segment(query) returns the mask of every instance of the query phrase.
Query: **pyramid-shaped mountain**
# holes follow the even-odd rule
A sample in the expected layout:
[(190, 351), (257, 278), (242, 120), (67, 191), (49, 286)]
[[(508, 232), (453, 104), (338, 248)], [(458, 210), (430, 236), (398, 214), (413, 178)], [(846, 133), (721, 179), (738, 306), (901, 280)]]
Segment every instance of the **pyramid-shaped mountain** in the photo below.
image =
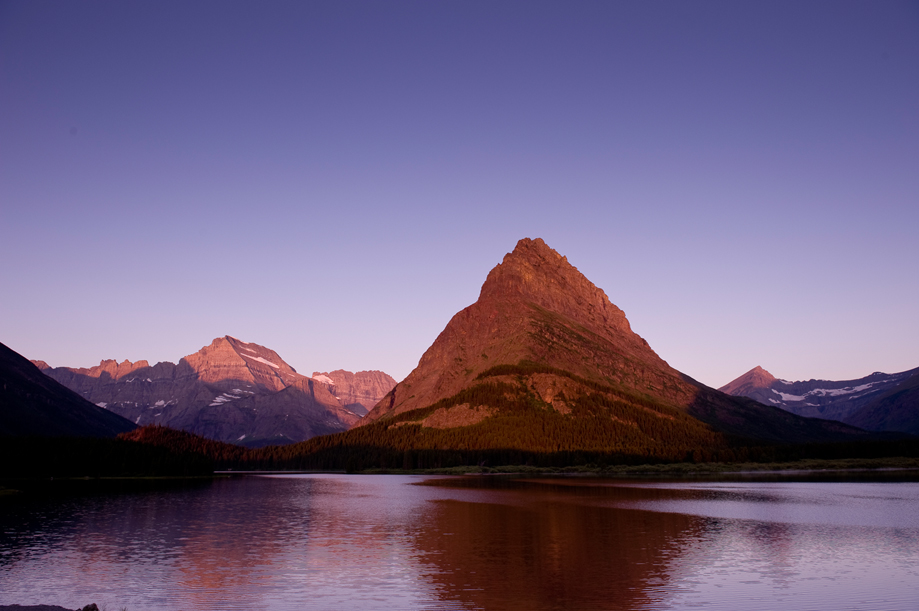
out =
[(135, 426), (126, 419), (98, 407), (43, 374), (36, 366), (21, 355), (0, 343), (0, 436), (99, 437), (113, 437), (120, 433), (132, 430)]
[(97, 405), (127, 418), (138, 425), (157, 424), (183, 430), (216, 440), (253, 446), (299, 442), (315, 436), (343, 431), (358, 421), (359, 416), (344, 406), (330, 381), (316, 380), (299, 374), (273, 350), (228, 336), (218, 338), (197, 352), (181, 359), (178, 364), (163, 361), (151, 367), (147, 361), (138, 362), (106, 360), (91, 368), (43, 368), (46, 374)]
[(756, 399), (764, 403), (768, 403), (768, 401), (763, 401), (759, 395), (753, 396), (757, 393), (770, 389), (778, 380), (770, 373), (761, 367), (757, 366), (718, 390), (727, 394), (738, 396), (745, 396)]
[[(477, 302), (456, 314), (407, 378), (363, 420), (362, 425), (387, 416), (428, 406), (467, 387), (485, 372), (497, 366), (529, 362), (557, 368), (591, 381), (648, 393), (675, 403), (687, 403), (693, 394), (692, 389), (631, 329), (625, 314), (563, 257), (539, 239), (524, 239), (488, 275)], [(547, 403), (553, 403), (552, 388), (540, 394)]]
[(625, 314), (571, 264), (541, 240), (524, 239), (489, 273), (477, 302), (457, 313), (421, 358), (417, 367), (348, 433), (309, 441), (300, 450), (311, 465), (335, 464), (343, 459), (361, 465), (389, 465), (407, 452), (405, 465), (437, 466), (478, 460), (514, 461), (554, 455), (563, 463), (573, 456), (639, 456), (671, 460), (702, 456), (730, 456), (740, 437), (761, 442), (802, 442), (865, 438), (866, 432), (839, 423), (803, 418), (743, 397), (732, 397), (701, 384), (670, 367), (631, 329)]

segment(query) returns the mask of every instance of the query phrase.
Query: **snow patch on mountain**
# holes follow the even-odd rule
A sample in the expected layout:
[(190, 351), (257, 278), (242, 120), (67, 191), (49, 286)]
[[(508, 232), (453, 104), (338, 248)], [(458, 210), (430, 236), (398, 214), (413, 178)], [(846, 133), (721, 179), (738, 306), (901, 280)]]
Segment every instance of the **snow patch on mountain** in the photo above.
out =
[(772, 392), (780, 396), (783, 401), (803, 401), (805, 398), (805, 396), (798, 395), (794, 395), (780, 392), (773, 389)]
[(871, 390), (874, 385), (887, 383), (893, 380), (883, 380), (871, 382), (852, 387), (848, 387), (833, 389), (829, 389), (819, 388), (811, 390), (802, 395), (796, 395), (785, 393), (772, 389), (772, 392), (780, 396), (783, 401), (795, 401), (793, 402), (803, 401), (808, 397), (839, 397), (847, 395), (853, 395)]
[(860, 392), (869, 389), (878, 382), (873, 382), (853, 387), (847, 387), (839, 389), (815, 389), (807, 393), (807, 395), (828, 396), (838, 396)]
[(248, 354), (240, 354), (245, 358), (253, 360), (270, 366), (276, 369), (280, 369), (280, 366), (272, 362), (257, 356), (252, 356)]
[(227, 393), (224, 393), (215, 397), (212, 403), (209, 404), (209, 406), (219, 406), (225, 403), (241, 398), (240, 396)]

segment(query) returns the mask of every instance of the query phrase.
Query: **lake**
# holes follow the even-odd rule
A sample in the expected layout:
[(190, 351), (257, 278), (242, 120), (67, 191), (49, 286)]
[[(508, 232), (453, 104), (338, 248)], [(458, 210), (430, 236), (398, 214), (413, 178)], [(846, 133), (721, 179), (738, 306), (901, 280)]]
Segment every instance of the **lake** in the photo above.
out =
[(532, 478), (322, 474), (312, 475), (242, 476), (143, 490), (0, 497), (0, 604), (54, 604), (75, 609), (93, 601), (110, 611), (301, 610), (461, 609), (466, 610), (642, 610), (679, 609), (733, 610), (919, 610), (919, 484), (911, 482), (709, 481), (618, 480), (583, 478)]

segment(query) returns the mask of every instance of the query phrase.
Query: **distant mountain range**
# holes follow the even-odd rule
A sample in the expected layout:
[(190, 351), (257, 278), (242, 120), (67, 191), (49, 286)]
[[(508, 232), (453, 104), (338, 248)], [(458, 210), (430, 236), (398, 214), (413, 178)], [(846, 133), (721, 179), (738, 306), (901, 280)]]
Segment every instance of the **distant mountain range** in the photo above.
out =
[(253, 447), (295, 444), (277, 451), (268, 462), (304, 467), (441, 466), (494, 460), (507, 464), (546, 460), (564, 464), (589, 460), (743, 460), (750, 449), (772, 444), (856, 441), (879, 437), (862, 429), (918, 433), (919, 369), (843, 382), (777, 380), (759, 366), (717, 391), (670, 367), (631, 327), (624, 313), (570, 263), (541, 240), (522, 239), (487, 276), (476, 302), (455, 315), (402, 383), (377, 370), (354, 373), (341, 370), (301, 375), (269, 348), (226, 336), (173, 364), (106, 360), (91, 368), (50, 367), (42, 361), (30, 363), (4, 346), (0, 414), (0, 435), (44, 434), (108, 435), (147, 424), (167, 426), (213, 440)]
[(126, 418), (137, 425), (158, 424), (194, 433), (211, 439), (253, 447), (298, 442), (315, 436), (344, 431), (357, 422), (366, 410), (365, 405), (376, 401), (396, 383), (390, 376), (376, 371), (352, 373), (340, 370), (310, 377), (298, 374), (275, 351), (225, 335), (175, 364), (163, 361), (152, 366), (143, 360), (137, 362), (106, 360), (91, 368), (48, 367), (45, 362), (35, 361), (45, 374), (96, 405)]
[(718, 390), (736, 396), (745, 396), (766, 404), (770, 404), (802, 416), (835, 420), (873, 431), (895, 431), (919, 434), (919, 368), (892, 374), (877, 372), (857, 380), (833, 381), (825, 380), (789, 381), (776, 378), (763, 368), (758, 366)]
[(112, 437), (135, 428), (130, 421), (94, 405), (45, 375), (32, 363), (5, 345), (0, 344), (0, 436), (47, 436)]
[[(375, 448), (381, 458), (396, 451), (427, 452), (430, 460), (447, 460), (443, 452), (494, 451), (545, 453), (591, 452), (672, 459), (729, 450), (735, 438), (765, 442), (802, 442), (852, 440), (868, 437), (863, 431), (832, 421), (802, 418), (779, 408), (718, 392), (669, 367), (631, 327), (624, 313), (562, 256), (540, 240), (524, 239), (488, 275), (477, 302), (456, 314), (419, 361), (419, 365), (362, 419), (356, 428), (333, 439), (337, 448)], [(301, 446), (304, 452), (325, 451), (333, 441), (314, 440)]]

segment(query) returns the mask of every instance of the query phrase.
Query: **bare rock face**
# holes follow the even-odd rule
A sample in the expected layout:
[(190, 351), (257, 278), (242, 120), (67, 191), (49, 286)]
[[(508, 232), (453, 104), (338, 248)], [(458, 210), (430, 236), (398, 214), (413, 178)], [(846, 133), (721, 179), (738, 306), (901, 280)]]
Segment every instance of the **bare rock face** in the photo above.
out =
[(314, 436), (344, 431), (357, 422), (360, 416), (349, 409), (330, 390), (329, 385), (298, 374), (275, 351), (225, 335), (197, 352), (181, 359), (178, 364), (162, 362), (152, 366), (146, 361), (137, 362), (105, 360), (93, 368), (44, 368), (44, 373), (98, 406), (123, 416), (138, 425), (161, 424), (221, 441), (253, 446), (299, 442)]
[(396, 385), (396, 381), (389, 375), (381, 371), (362, 371), (355, 373), (343, 370), (337, 370), (329, 372), (314, 372), (312, 378), (330, 385), (331, 391), (342, 403), (346, 408), (359, 415), (365, 415)]
[(263, 389), (277, 392), (289, 386), (298, 376), (297, 372), (280, 358), (274, 351), (256, 344), (244, 342), (230, 336), (214, 339), (210, 345), (183, 359), (197, 375), (198, 379), (205, 383), (226, 386), (243, 382)]
[(513, 252), (506, 255), (502, 263), (492, 269), (482, 287), (478, 303), (495, 305), (512, 301), (522, 301), (575, 320), (593, 332), (603, 335), (631, 334), (631, 329), (623, 311), (611, 303), (604, 291), (594, 285), (561, 255), (538, 238), (520, 240)]

